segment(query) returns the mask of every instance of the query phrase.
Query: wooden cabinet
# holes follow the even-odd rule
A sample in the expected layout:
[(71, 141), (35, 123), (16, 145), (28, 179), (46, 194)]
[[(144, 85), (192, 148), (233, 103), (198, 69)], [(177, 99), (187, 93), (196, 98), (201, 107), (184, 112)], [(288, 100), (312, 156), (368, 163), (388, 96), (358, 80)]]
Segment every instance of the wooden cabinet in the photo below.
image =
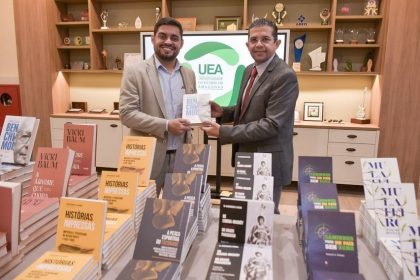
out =
[[(123, 61), (125, 53), (140, 53), (140, 32), (152, 31), (156, 18), (156, 8), (161, 8), (161, 16), (171, 16), (177, 18), (196, 17), (196, 31), (204, 31), (215, 30), (215, 16), (236, 16), (241, 17), (242, 21), (240, 28), (246, 30), (254, 17), (266, 17), (274, 21), (272, 14), (275, 2), (266, 0), (217, 0), (213, 1), (157, 0), (144, 1), (136, 0), (50, 0), (55, 2), (56, 29), (56, 44), (59, 60), (56, 67), (66, 72), (78, 72), (82, 70), (69, 70), (65, 68), (78, 62), (87, 62), (91, 67), (89, 72), (118, 72), (116, 61), (117, 57)], [(306, 33), (306, 38), (301, 63), (302, 74), (319, 73), (307, 71), (312, 67), (308, 53), (320, 46), (326, 54), (326, 60), (321, 66), (323, 72), (333, 73), (333, 60), (337, 58), (339, 74), (343, 74), (346, 65), (352, 65), (352, 72), (366, 73), (366, 63), (368, 56), (373, 59), (372, 71), (379, 72), (380, 66), (380, 53), (383, 42), (383, 23), (386, 0), (377, 0), (379, 9), (377, 15), (364, 15), (365, 0), (346, 1), (342, 0), (319, 0), (315, 1), (299, 0), (290, 1), (283, 1), (287, 12), (282, 28), (291, 30), (289, 56), (290, 66), (294, 60), (294, 38)], [(326, 25), (321, 24), (320, 11), (325, 8), (329, 8), (331, 15)], [(358, 44), (350, 44), (349, 30), (358, 30)], [(367, 30), (374, 30), (375, 43), (366, 44), (366, 36)], [(101, 13), (108, 10), (107, 29), (102, 29)], [(336, 30), (343, 30), (344, 40), (342, 44), (336, 43)], [(62, 15), (73, 14), (74, 21), (65, 22), (61, 21)], [(142, 26), (139, 30), (133, 26), (137, 16), (142, 20)], [(88, 21), (81, 21), (80, 14), (87, 10), (89, 17)], [(65, 37), (70, 38), (70, 45), (63, 45)], [(343, 4), (348, 6), (348, 13), (343, 13)], [(79, 46), (77, 37), (83, 40)], [(86, 37), (90, 42), (86, 44)]]
[(91, 117), (85, 117), (81, 116), (77, 117), (63, 117), (63, 115), (58, 115), (50, 118), (51, 137), (52, 147), (63, 147), (64, 124), (68, 122), (75, 123), (90, 123), (97, 124), (96, 163), (96, 167), (116, 168), (118, 163), (120, 148), (122, 141), (123, 135), (128, 135), (128, 129), (121, 124), (120, 120), (114, 118), (104, 119), (100, 119)]

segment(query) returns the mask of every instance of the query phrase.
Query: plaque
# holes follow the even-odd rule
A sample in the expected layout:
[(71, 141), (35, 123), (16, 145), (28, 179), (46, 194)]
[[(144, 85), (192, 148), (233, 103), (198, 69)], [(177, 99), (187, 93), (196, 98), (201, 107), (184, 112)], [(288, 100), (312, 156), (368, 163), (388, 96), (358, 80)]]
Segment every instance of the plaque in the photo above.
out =
[(293, 64), (293, 68), (295, 72), (300, 72), (300, 66), (301, 58), (305, 41), (306, 37), (306, 33), (294, 39), (294, 51), (295, 61)]
[(272, 15), (275, 20), (277, 26), (283, 26), (284, 18), (286, 17), (287, 13), (287, 12), (283, 3), (276, 3), (273, 9)]

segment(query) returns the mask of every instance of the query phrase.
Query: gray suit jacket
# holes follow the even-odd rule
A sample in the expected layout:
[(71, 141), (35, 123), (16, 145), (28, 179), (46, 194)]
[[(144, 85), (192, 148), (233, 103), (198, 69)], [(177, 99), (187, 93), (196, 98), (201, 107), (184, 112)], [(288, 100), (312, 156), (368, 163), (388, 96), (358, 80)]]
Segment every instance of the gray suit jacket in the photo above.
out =
[[(159, 78), (155, 64), (154, 56), (137, 64), (128, 66), (124, 69), (119, 102), (120, 118), (123, 124), (130, 128), (130, 135), (149, 136), (157, 137), (157, 143), (151, 176), (154, 180), (159, 174), (165, 157), (168, 133), (166, 130), (166, 125), (167, 119), (164, 100)], [(196, 93), (196, 85), (195, 74), (189, 68), (181, 67), (181, 73), (183, 80), (186, 94)], [(191, 133), (186, 133), (185, 142), (189, 142), (191, 137)]]
[(265, 71), (255, 83), (250, 94), (249, 104), (240, 117), (240, 109), (243, 93), (252, 70), (252, 65), (248, 66), (245, 70), (241, 84), (240, 95), (236, 106), (229, 107), (225, 107), (222, 118), (222, 122), (234, 122), (234, 127), (221, 125), (219, 138), (222, 144), (234, 143), (234, 152), (267, 152), (272, 153), (272, 164), (275, 186), (282, 186), (290, 184), (292, 176), (293, 160), (293, 136), (294, 114), (295, 106), (299, 91), (297, 79), (295, 72), (289, 68), (287, 64), (276, 55), (267, 67)]

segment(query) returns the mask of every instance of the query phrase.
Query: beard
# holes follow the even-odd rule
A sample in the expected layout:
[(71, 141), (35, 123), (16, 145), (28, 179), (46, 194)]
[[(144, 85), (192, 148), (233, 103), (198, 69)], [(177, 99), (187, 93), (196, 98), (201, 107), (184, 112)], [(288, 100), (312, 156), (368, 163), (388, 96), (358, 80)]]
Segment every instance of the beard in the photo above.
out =
[[(160, 45), (162, 46), (155, 46), (154, 51), (155, 51), (155, 55), (161, 60), (166, 61), (174, 61), (179, 53), (179, 49), (176, 48), (176, 47), (164, 45)], [(169, 47), (170, 49), (171, 50), (162, 49), (165, 47)]]

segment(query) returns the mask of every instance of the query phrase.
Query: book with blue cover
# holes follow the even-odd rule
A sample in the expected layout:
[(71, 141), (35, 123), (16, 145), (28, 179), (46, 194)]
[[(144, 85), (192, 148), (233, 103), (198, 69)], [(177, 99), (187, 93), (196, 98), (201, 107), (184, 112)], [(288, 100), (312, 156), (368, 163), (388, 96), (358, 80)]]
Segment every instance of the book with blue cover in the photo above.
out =
[(311, 276), (313, 271), (317, 270), (355, 273), (359, 273), (358, 264), (358, 257), (357, 242), (354, 213), (346, 213), (331, 211), (326, 211), (310, 210), (308, 213), (307, 249), (307, 257), (306, 262), (307, 266), (307, 270)]
[(318, 271), (313, 271), (312, 275), (311, 280), (363, 280), (365, 279), (362, 274), (356, 273), (339, 272), (327, 271), (322, 271), (316, 270)]
[(298, 163), (298, 180), (299, 184), (302, 183), (333, 183), (332, 157), (307, 156), (299, 156)]

